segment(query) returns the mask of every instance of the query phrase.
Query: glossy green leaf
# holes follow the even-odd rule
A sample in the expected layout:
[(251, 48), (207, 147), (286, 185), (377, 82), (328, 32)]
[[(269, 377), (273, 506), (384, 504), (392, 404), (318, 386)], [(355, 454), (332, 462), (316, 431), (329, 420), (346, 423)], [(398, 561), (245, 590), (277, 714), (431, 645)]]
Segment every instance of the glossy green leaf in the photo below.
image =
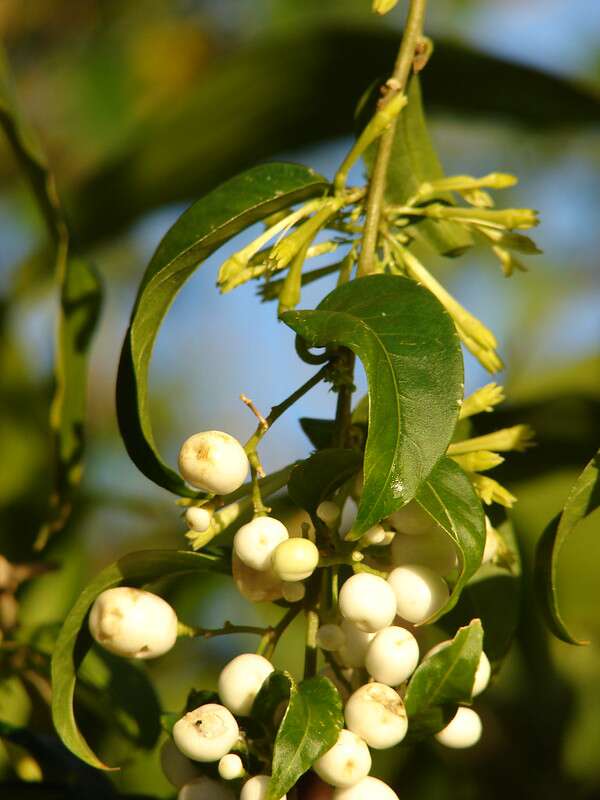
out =
[(343, 726), (341, 700), (336, 688), (327, 677), (317, 676), (303, 681), (298, 685), (291, 681), (289, 703), (277, 733), (274, 746), (272, 766), (272, 775), (266, 800), (277, 800), (290, 790), (319, 757), (334, 745)]
[(450, 644), (431, 656), (423, 660), (410, 679), (404, 701), (408, 718), (409, 739), (414, 740), (427, 737), (441, 730), (447, 723), (458, 704), (470, 703), (476, 670), (481, 656), (483, 639), (483, 630), (480, 620), (476, 619), (458, 631)]
[(87, 626), (87, 615), (95, 599), (102, 591), (119, 585), (140, 586), (166, 576), (187, 573), (216, 571), (227, 572), (229, 568), (228, 560), (220, 555), (170, 550), (149, 550), (130, 554), (104, 569), (83, 591), (64, 622), (52, 656), (52, 715), (55, 727), (64, 744), (75, 754), (89, 765), (104, 769), (109, 769), (92, 751), (80, 732), (75, 718), (73, 702), (78, 669), (92, 642)]
[(277, 670), (272, 672), (262, 686), (253, 703), (251, 714), (252, 718), (262, 724), (269, 731), (276, 726), (276, 714), (282, 703), (288, 703), (294, 682), (293, 677), (287, 672)]
[(54, 367), (55, 385), (50, 417), (54, 458), (54, 484), (50, 499), (48, 519), (39, 532), (35, 547), (41, 549), (51, 535), (64, 527), (70, 515), (74, 493), (81, 480), (83, 465), (88, 359), (92, 336), (99, 317), (101, 301), (101, 285), (97, 273), (87, 262), (69, 256), (69, 235), (64, 215), (58, 197), (54, 179), (43, 152), (29, 127), (21, 120), (12, 90), (8, 67), (3, 52), (0, 47), (0, 122), (16, 157), (30, 185), (54, 246), (54, 269), (57, 291), (60, 297)]
[(152, 258), (142, 280), (121, 354), (117, 383), (117, 411), (121, 434), (131, 459), (146, 476), (159, 485), (181, 496), (194, 496), (198, 494), (187, 486), (180, 476), (161, 460), (154, 441), (149, 413), (148, 374), (153, 345), (161, 323), (179, 289), (204, 260), (221, 245), (243, 229), (277, 211), (307, 198), (322, 194), (327, 188), (326, 181), (310, 169), (294, 164), (273, 163), (258, 166), (228, 181), (191, 206), (176, 222), (163, 238)]
[(475, 617), (480, 618), (484, 629), (484, 649), (495, 670), (508, 652), (516, 633), (520, 618), (521, 598), (521, 563), (512, 525), (509, 519), (505, 519), (499, 524), (494, 524), (501, 541), (501, 551), (496, 563), (483, 565), (464, 587), (456, 605), (440, 622), (441, 626), (449, 632), (453, 632), (460, 626), (465, 625)]
[(330, 497), (332, 493), (350, 478), (357, 473), (362, 464), (362, 456), (358, 451), (349, 449), (337, 449), (331, 448), (318, 451), (294, 467), (288, 483), (288, 492), (294, 503), (309, 512), (313, 514), (321, 501)]
[(415, 498), (419, 504), (442, 528), (450, 537), (458, 550), (460, 558), (460, 576), (454, 585), (448, 602), (430, 621), (437, 619), (442, 616), (456, 604), (464, 587), (480, 566), (485, 545), (486, 534), (484, 513), (481, 502), (466, 474), (451, 458), (444, 456), (436, 465), (431, 473), (418, 488)]
[(557, 586), (560, 551), (567, 540), (576, 531), (578, 524), (600, 506), (600, 449), (587, 465), (572, 487), (561, 513), (551, 521), (543, 533), (536, 550), (535, 577), (538, 594), (551, 631), (560, 639), (566, 643), (582, 645), (588, 643), (574, 637), (564, 621), (558, 604)]
[(462, 357), (457, 335), (451, 319), (433, 295), (414, 282), (398, 276), (374, 275), (341, 285), (328, 295), (314, 311), (287, 312), (281, 319), (313, 346), (344, 345), (356, 353), (365, 367), (369, 388), (369, 418), (364, 467), (364, 487), (352, 536), (357, 538), (370, 527), (412, 499), (421, 483), (429, 474), (446, 449), (457, 419), (463, 379)]
[[(445, 174), (429, 135), (423, 107), (419, 77), (414, 76), (410, 81), (407, 94), (408, 104), (398, 116), (386, 184), (386, 198), (391, 204), (403, 205), (419, 188), (422, 183), (442, 178)], [(415, 238), (424, 242), (436, 251), (447, 256), (457, 256), (473, 245), (473, 238), (464, 226), (452, 221), (444, 220), (437, 221), (424, 219), (406, 230)], [(377, 149), (377, 142), (365, 153), (365, 160), (370, 171)], [(441, 193), (435, 196), (438, 201), (453, 204), (452, 194)], [(376, 101), (380, 96), (379, 86), (375, 85), (373, 94)], [(365, 107), (370, 108), (373, 103), (367, 103)]]

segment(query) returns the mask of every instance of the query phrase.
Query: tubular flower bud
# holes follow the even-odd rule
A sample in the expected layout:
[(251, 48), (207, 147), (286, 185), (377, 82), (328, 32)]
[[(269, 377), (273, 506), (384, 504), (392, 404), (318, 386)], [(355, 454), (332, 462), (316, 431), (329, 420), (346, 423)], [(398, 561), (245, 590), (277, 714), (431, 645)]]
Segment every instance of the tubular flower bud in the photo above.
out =
[(490, 383), (477, 390), (465, 399), (461, 407), (459, 418), (464, 419), (482, 412), (492, 412), (495, 406), (502, 402), (505, 399), (503, 387), (494, 383)]
[(486, 564), (492, 561), (497, 555), (499, 547), (499, 539), (498, 534), (492, 525), (486, 514), (485, 518), (486, 534), (486, 538), (484, 550), (482, 558), (482, 564)]
[(404, 704), (398, 693), (392, 688), (381, 683), (375, 682), (364, 685), (354, 692), (347, 701), (344, 713), (347, 728), (363, 739), (372, 749), (387, 749), (399, 743), (406, 734), (408, 723)]
[(390, 586), (383, 578), (367, 573), (359, 573), (350, 577), (343, 585), (340, 591), (338, 603), (340, 612), (344, 618), (352, 622), (360, 630), (368, 632), (375, 632), (391, 624), (396, 614), (396, 605), (394, 593)]
[(348, 730), (344, 729), (340, 732), (337, 743), (313, 764), (313, 769), (323, 781), (337, 787), (345, 787), (354, 785), (368, 774), (371, 767), (371, 756), (366, 743), (360, 737)]
[(168, 652), (175, 643), (177, 636), (177, 616), (169, 604), (160, 597), (152, 593), (131, 587), (117, 587), (103, 591), (96, 599), (92, 607), (89, 618), (89, 629), (96, 642), (109, 651), (117, 655), (131, 658), (144, 659), (154, 658)]
[(319, 627), (316, 636), (316, 640), (317, 646), (326, 651), (338, 651), (345, 643), (346, 637), (342, 628), (334, 624), (326, 624)]
[(398, 795), (384, 782), (371, 776), (367, 776), (357, 783), (352, 786), (344, 788), (339, 788), (335, 790), (332, 800), (399, 800)]
[(408, 679), (416, 668), (419, 660), (419, 649), (417, 641), (410, 631), (398, 626), (390, 626), (378, 632), (368, 646), (366, 657), (366, 667), (368, 672), (376, 681), (393, 687), (398, 686)]
[(448, 587), (443, 578), (427, 567), (416, 565), (406, 565), (394, 569), (387, 579), (395, 595), (397, 606), (397, 612), (400, 617), (414, 624), (421, 624), (442, 608), (449, 596)]
[(270, 570), (273, 553), (278, 545), (289, 537), (287, 529), (279, 520), (268, 516), (258, 516), (244, 525), (236, 532), (233, 542), (234, 549), (239, 558), (248, 566), (259, 571)]
[(291, 582), (304, 580), (312, 574), (317, 566), (319, 558), (318, 548), (310, 540), (301, 538), (293, 538), (283, 542), (274, 550), (272, 565), (274, 573), (279, 576), (282, 581)]
[(185, 520), (190, 530), (201, 533), (206, 531), (209, 527), (212, 519), (212, 513), (203, 507), (191, 506), (185, 511)]
[(274, 669), (273, 665), (264, 656), (248, 653), (238, 656), (228, 663), (221, 672), (218, 682), (218, 693), (223, 704), (233, 713), (239, 716), (246, 716), (250, 714), (253, 703), (264, 682)]
[(473, 709), (465, 707), (459, 707), (456, 714), (451, 721), (445, 728), (435, 735), (437, 741), (447, 747), (457, 749), (467, 748), (473, 746), (479, 741), (482, 731), (482, 725), (480, 717)]
[(224, 432), (218, 431), (205, 431), (189, 437), (182, 445), (179, 456), (179, 469), (182, 476), (189, 484), (206, 492), (223, 495), (231, 493), (240, 487), (245, 480), (249, 469), (249, 462), (243, 447), (235, 438)]
[[(264, 775), (258, 775), (249, 779), (243, 786), (240, 796), (240, 800), (265, 800), (267, 796), (270, 780), (270, 776)], [(277, 800), (286, 800), (287, 795), (284, 795)]]
[(180, 751), (189, 758), (202, 762), (213, 762), (219, 760), (230, 751), (239, 738), (239, 730), (236, 720), (228, 709), (219, 704), (211, 703), (201, 706), (183, 716), (173, 727), (173, 738)]

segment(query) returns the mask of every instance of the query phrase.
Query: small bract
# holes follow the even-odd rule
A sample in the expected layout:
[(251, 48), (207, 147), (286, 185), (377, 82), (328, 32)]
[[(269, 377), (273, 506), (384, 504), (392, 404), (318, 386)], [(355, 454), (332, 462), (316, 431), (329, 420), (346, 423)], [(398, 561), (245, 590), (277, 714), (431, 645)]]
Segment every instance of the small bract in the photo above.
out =
[(332, 800), (399, 800), (398, 795), (387, 784), (380, 780), (371, 776), (367, 776), (355, 785), (345, 788), (339, 788), (335, 790)]
[(239, 730), (237, 722), (229, 710), (222, 705), (212, 703), (201, 706), (186, 714), (176, 722), (173, 728), (173, 738), (180, 751), (189, 758), (202, 762), (211, 762), (219, 760), (230, 751), (239, 738)]
[(461, 749), (470, 747), (474, 745), (479, 741), (482, 731), (482, 725), (480, 717), (473, 709), (465, 707), (459, 707), (456, 714), (448, 725), (441, 731), (435, 735), (436, 740), (444, 746), (455, 749)]
[(358, 736), (349, 730), (343, 729), (340, 733), (336, 744), (313, 764), (314, 771), (326, 782), (337, 787), (344, 787), (354, 785), (368, 774), (371, 767), (371, 757), (367, 744)]
[(339, 611), (345, 619), (349, 620), (359, 629), (368, 632), (375, 632), (390, 625), (396, 615), (396, 600), (391, 587), (383, 578), (369, 573), (357, 573), (349, 578), (343, 585), (339, 594)]
[(177, 636), (177, 617), (171, 606), (160, 597), (150, 592), (130, 587), (116, 587), (104, 591), (96, 599), (91, 609), (89, 619), (89, 629), (95, 641), (107, 650), (117, 655), (139, 659), (148, 659), (157, 657), (169, 651), (175, 643)]
[(405, 737), (408, 725), (406, 712), (403, 701), (395, 690), (388, 686), (377, 682), (373, 682), (362, 686), (352, 694), (348, 700), (344, 711), (347, 728), (363, 739), (371, 747), (375, 749), (387, 749), (399, 743)]
[(248, 653), (237, 656), (224, 667), (220, 674), (218, 682), (218, 690), (219, 696), (224, 705), (235, 715), (246, 716), (250, 714), (253, 703), (264, 682), (274, 669), (273, 665), (264, 657), (256, 654)]
[(417, 641), (410, 631), (398, 626), (390, 626), (378, 632), (368, 646), (365, 663), (368, 672), (376, 681), (393, 687), (398, 686), (409, 678), (416, 668), (419, 660), (419, 647)]
[(207, 492), (222, 495), (228, 494), (239, 488), (245, 481), (249, 468), (248, 458), (241, 444), (233, 437), (225, 432), (212, 430), (198, 433), (186, 439), (181, 448), (179, 456), (179, 469), (182, 476), (190, 485)]
[(268, 516), (258, 516), (238, 529), (234, 537), (233, 546), (236, 554), (246, 565), (258, 571), (265, 571), (271, 569), (272, 556), (278, 545), (289, 538), (288, 530), (279, 520)]
[(393, 569), (388, 578), (388, 582), (394, 593), (396, 601), (398, 615), (405, 620), (414, 624), (421, 624), (442, 608), (449, 597), (448, 587), (442, 577), (427, 567), (416, 565), (406, 565)]

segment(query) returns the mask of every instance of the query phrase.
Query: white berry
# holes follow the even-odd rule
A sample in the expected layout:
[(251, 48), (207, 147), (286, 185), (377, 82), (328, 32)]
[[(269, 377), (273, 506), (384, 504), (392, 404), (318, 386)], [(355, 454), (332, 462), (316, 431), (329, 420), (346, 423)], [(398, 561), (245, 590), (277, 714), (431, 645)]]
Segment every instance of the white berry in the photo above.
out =
[(396, 615), (396, 602), (394, 594), (390, 586), (383, 578), (367, 573), (357, 573), (349, 578), (343, 585), (339, 594), (339, 609), (343, 617), (351, 621), (361, 630), (368, 632), (375, 632), (390, 625)]
[(363, 543), (368, 546), (375, 545), (379, 545), (383, 544), (386, 537), (386, 532), (381, 524), (378, 523), (364, 533), (361, 538)]
[(176, 800), (235, 800), (234, 795), (230, 788), (206, 776), (202, 776), (185, 785), (180, 791)]
[(336, 744), (313, 764), (313, 769), (325, 782), (337, 787), (345, 787), (355, 784), (367, 775), (371, 767), (371, 757), (367, 744), (359, 736), (344, 728), (340, 733)]
[(94, 639), (105, 649), (115, 654), (129, 658), (146, 659), (157, 657), (169, 651), (175, 643), (177, 636), (177, 617), (171, 606), (159, 596), (143, 590), (129, 587), (117, 587), (103, 591), (96, 599), (92, 607), (89, 618), (89, 629)]
[(458, 555), (456, 547), (450, 538), (442, 528), (433, 526), (430, 531), (417, 536), (399, 533), (395, 537), (391, 545), (392, 561), (395, 566), (400, 566), (408, 564), (416, 564), (428, 567), (443, 576), (447, 575), (458, 567)]
[(160, 763), (164, 774), (168, 781), (176, 788), (180, 788), (191, 781), (200, 776), (200, 774), (197, 768), (187, 757), (182, 754), (170, 737), (164, 743), (160, 751)]
[(364, 666), (367, 651), (369, 644), (376, 634), (359, 630), (353, 623), (346, 619), (341, 622), (341, 628), (345, 636), (345, 643), (339, 650), (339, 655), (344, 665), (351, 667), (360, 667)]
[(319, 627), (316, 636), (316, 643), (322, 650), (331, 651), (338, 651), (345, 643), (346, 638), (344, 633), (340, 626), (333, 624), (326, 624)]
[(278, 545), (289, 538), (288, 530), (279, 520), (268, 516), (258, 516), (240, 528), (234, 536), (233, 545), (235, 551), (239, 558), (248, 566), (259, 571), (265, 571), (270, 569), (273, 554)]
[[(240, 796), (240, 800), (265, 800), (267, 794), (270, 781), (270, 777), (265, 775), (258, 775), (249, 779), (243, 786)], [(287, 795), (283, 795), (279, 800), (286, 800)]]
[(190, 506), (185, 513), (185, 519), (188, 526), (191, 530), (198, 532), (205, 532), (210, 526), (212, 518), (212, 513), (205, 508), (196, 506)]
[(218, 690), (219, 696), (224, 705), (235, 715), (246, 716), (250, 714), (253, 703), (264, 682), (274, 669), (270, 661), (259, 655), (248, 653), (238, 656), (228, 663), (221, 672), (218, 681)]
[(471, 747), (479, 741), (482, 731), (482, 727), (481, 718), (473, 709), (465, 707), (459, 707), (456, 714), (451, 721), (445, 728), (435, 735), (436, 740), (447, 747), (459, 749)]
[(237, 722), (229, 710), (222, 705), (211, 703), (201, 706), (183, 716), (173, 727), (173, 738), (180, 751), (189, 758), (202, 762), (210, 762), (217, 761), (230, 751), (239, 738), (239, 730)]
[(371, 747), (375, 749), (387, 749), (399, 743), (406, 734), (408, 723), (404, 704), (398, 693), (392, 688), (382, 683), (374, 682), (362, 686), (351, 695), (346, 704), (344, 712), (347, 728), (362, 738)]
[(426, 512), (422, 508), (414, 499), (408, 504), (392, 514), (388, 519), (393, 528), (398, 532), (410, 535), (421, 535), (429, 532), (436, 524), (432, 517)]
[[(489, 683), (491, 675), (491, 664), (486, 654), (482, 651), (475, 674), (472, 692), (472, 696), (474, 697), (482, 693), (487, 687)], [(440, 643), (429, 650), (424, 658), (429, 658), (447, 647), (451, 644), (451, 639)]]
[(419, 624), (425, 621), (443, 607), (449, 596), (448, 587), (442, 577), (427, 567), (416, 565), (408, 565), (394, 568), (388, 578), (388, 582), (394, 593), (396, 601), (398, 615), (405, 620), (414, 624)]
[(499, 538), (497, 533), (488, 517), (485, 517), (486, 537), (482, 560), (482, 564), (488, 563), (496, 557), (499, 547)]
[(283, 598), (290, 603), (294, 603), (303, 599), (306, 593), (305, 586), (300, 582), (283, 582), (282, 589)]
[(234, 780), (243, 777), (245, 772), (242, 760), (237, 754), (229, 753), (221, 758), (218, 765), (218, 770), (220, 777), (224, 780)]
[(249, 468), (248, 458), (241, 444), (229, 434), (219, 431), (205, 431), (189, 437), (182, 445), (179, 456), (179, 470), (184, 479), (193, 486), (210, 493), (225, 495), (238, 489), (245, 481)]
[(283, 581), (290, 582), (305, 580), (312, 574), (317, 566), (319, 558), (319, 553), (316, 545), (306, 538), (291, 538), (278, 545), (273, 555), (272, 566), (274, 571)]
[(233, 551), (232, 556), (232, 576), (237, 588), (242, 596), (250, 602), (271, 602), (281, 598), (283, 594), (283, 584), (281, 580), (272, 570), (258, 571), (248, 567)]
[(332, 800), (399, 800), (398, 795), (387, 784), (380, 780), (371, 776), (367, 776), (354, 785), (346, 788), (339, 788), (334, 791)]
[(390, 626), (378, 632), (369, 645), (366, 656), (365, 664), (368, 672), (378, 682), (394, 687), (406, 681), (415, 670), (419, 660), (419, 647), (417, 641), (410, 631), (398, 626)]
[(316, 513), (317, 517), (328, 527), (334, 527), (340, 516), (340, 508), (334, 501), (323, 501), (317, 506)]

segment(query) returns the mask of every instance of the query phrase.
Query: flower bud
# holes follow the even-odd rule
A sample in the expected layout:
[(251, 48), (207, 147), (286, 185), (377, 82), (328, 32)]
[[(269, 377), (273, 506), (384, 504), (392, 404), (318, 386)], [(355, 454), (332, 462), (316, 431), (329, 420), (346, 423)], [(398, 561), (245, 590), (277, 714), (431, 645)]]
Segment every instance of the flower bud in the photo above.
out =
[(335, 526), (340, 517), (340, 508), (334, 501), (323, 501), (318, 506), (316, 510), (316, 515), (326, 526), (331, 528)]
[(398, 626), (390, 626), (379, 631), (368, 646), (365, 663), (368, 672), (376, 681), (393, 687), (398, 686), (409, 678), (416, 668), (419, 660), (419, 647), (417, 641), (410, 631)]
[(392, 688), (381, 683), (373, 682), (362, 686), (351, 695), (346, 704), (344, 712), (347, 728), (363, 739), (372, 749), (387, 749), (399, 743), (406, 734), (408, 723), (404, 704), (398, 693)]
[(173, 738), (180, 751), (189, 758), (202, 762), (213, 762), (219, 760), (230, 751), (239, 738), (239, 730), (237, 722), (229, 710), (220, 704), (210, 703), (201, 706), (183, 716), (173, 727)]
[(228, 781), (238, 779), (244, 776), (245, 772), (242, 760), (237, 754), (229, 753), (221, 758), (218, 765), (218, 771), (221, 778)]
[[(243, 786), (240, 796), (240, 800), (265, 800), (267, 796), (270, 781), (270, 777), (265, 775), (258, 775), (249, 779)], [(277, 800), (286, 800), (287, 795), (284, 795)]]
[(265, 571), (271, 569), (272, 556), (278, 545), (289, 538), (288, 531), (284, 524), (275, 518), (267, 516), (257, 516), (238, 530), (234, 536), (233, 545), (235, 551), (238, 556), (247, 566), (259, 571)]
[(419, 624), (425, 621), (443, 607), (449, 596), (448, 586), (440, 576), (427, 567), (416, 565), (407, 565), (393, 569), (388, 578), (388, 582), (395, 595), (398, 615), (405, 620), (414, 624)]
[(465, 707), (459, 707), (456, 714), (448, 725), (442, 730), (435, 735), (437, 741), (447, 747), (459, 749), (471, 747), (479, 741), (482, 731), (482, 727), (481, 718), (473, 709)]
[(251, 711), (252, 705), (266, 678), (273, 672), (274, 668), (270, 661), (259, 655), (248, 653), (237, 656), (224, 667), (220, 674), (218, 682), (218, 690), (219, 696), (224, 705), (234, 714), (240, 716), (248, 716)]
[(357, 573), (349, 578), (343, 585), (340, 591), (338, 603), (340, 612), (345, 619), (349, 620), (361, 630), (368, 632), (375, 632), (390, 625), (396, 615), (396, 603), (394, 593), (389, 585), (383, 578), (367, 573)]
[(459, 564), (457, 548), (448, 534), (438, 526), (434, 526), (428, 532), (418, 536), (412, 536), (400, 533), (396, 535), (391, 545), (392, 563), (396, 566), (402, 566), (408, 564), (416, 564), (427, 567), (443, 576), (447, 575), (455, 570)]
[(184, 479), (191, 485), (206, 492), (223, 495), (231, 493), (240, 487), (245, 480), (249, 469), (249, 462), (243, 447), (234, 437), (222, 431), (205, 431), (189, 437), (182, 445), (179, 456), (179, 470)]
[(96, 599), (92, 607), (89, 618), (89, 629), (96, 642), (112, 653), (129, 658), (146, 659), (157, 657), (169, 651), (175, 643), (177, 636), (177, 617), (171, 606), (160, 597), (147, 591), (129, 587), (117, 587), (103, 591)]
[(185, 519), (189, 529), (200, 533), (205, 532), (209, 528), (212, 518), (212, 513), (204, 507), (192, 506), (185, 511)]
[(492, 525), (486, 514), (485, 518), (486, 534), (486, 538), (482, 560), (482, 564), (486, 564), (492, 561), (497, 555), (499, 547), (499, 539), (498, 534)]
[(344, 632), (338, 625), (332, 624), (326, 624), (319, 627), (316, 636), (316, 640), (317, 646), (326, 651), (336, 651), (344, 645), (346, 638)]
[(301, 538), (293, 538), (285, 541), (278, 545), (274, 552), (272, 564), (274, 572), (285, 582), (303, 581), (312, 574), (317, 566), (319, 559), (319, 553), (317, 547), (310, 540)]
[(384, 782), (371, 776), (367, 776), (357, 783), (349, 787), (336, 789), (333, 794), (332, 800), (399, 800), (398, 795)]
[(397, 4), (398, 0), (373, 0), (372, 8), (373, 12), (382, 15), (384, 15), (393, 9)]
[(321, 779), (332, 786), (345, 787), (354, 785), (368, 774), (371, 767), (371, 757), (367, 745), (360, 737), (348, 730), (344, 729), (340, 732), (336, 744), (331, 748), (313, 764), (313, 769)]
[(178, 795), (177, 800), (235, 800), (234, 795), (230, 788), (206, 776), (201, 776), (182, 787)]

